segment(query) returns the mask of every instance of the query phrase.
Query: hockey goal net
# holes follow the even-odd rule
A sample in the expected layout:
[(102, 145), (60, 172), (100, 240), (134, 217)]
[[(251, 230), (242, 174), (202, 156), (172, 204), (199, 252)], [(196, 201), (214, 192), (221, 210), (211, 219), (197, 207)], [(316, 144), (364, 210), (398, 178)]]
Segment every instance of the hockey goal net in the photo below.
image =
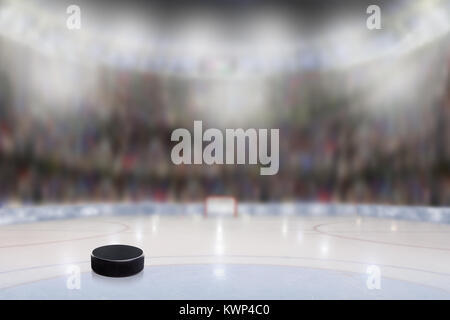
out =
[(230, 196), (210, 196), (205, 199), (205, 206), (204, 211), (205, 217), (224, 217), (228, 216), (237, 217), (238, 214), (237, 209), (237, 202), (235, 198)]

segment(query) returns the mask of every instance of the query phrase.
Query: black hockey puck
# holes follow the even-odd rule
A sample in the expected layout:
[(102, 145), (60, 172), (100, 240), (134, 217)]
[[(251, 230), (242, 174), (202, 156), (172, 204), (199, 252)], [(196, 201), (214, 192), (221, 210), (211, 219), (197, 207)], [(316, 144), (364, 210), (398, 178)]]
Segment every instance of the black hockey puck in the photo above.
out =
[(91, 258), (91, 267), (94, 272), (101, 275), (111, 277), (124, 277), (136, 274), (143, 270), (144, 266), (144, 256), (143, 251), (139, 248), (127, 245), (109, 245), (105, 246), (99, 247), (92, 251)]

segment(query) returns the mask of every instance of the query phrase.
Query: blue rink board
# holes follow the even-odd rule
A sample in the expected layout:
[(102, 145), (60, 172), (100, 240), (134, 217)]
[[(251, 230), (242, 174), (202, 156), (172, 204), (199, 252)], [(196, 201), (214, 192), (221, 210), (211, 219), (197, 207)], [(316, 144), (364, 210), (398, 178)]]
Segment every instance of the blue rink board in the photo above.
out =
[[(323, 216), (357, 216), (372, 217), (442, 223), (450, 223), (450, 208), (445, 207), (439, 208), (435, 207), (371, 205), (330, 204), (295, 202), (285, 203), (239, 203), (238, 208), (239, 214), (246, 214), (255, 216), (266, 215), (276, 215)], [(137, 203), (109, 203), (66, 205), (54, 205), (11, 207), (0, 208), (0, 225), (18, 223), (23, 223), (39, 221), (97, 216), (144, 214), (150, 215), (155, 214), (173, 215), (184, 214), (203, 214), (204, 208), (204, 203), (190, 203), (186, 204), (174, 203), (141, 202)]]

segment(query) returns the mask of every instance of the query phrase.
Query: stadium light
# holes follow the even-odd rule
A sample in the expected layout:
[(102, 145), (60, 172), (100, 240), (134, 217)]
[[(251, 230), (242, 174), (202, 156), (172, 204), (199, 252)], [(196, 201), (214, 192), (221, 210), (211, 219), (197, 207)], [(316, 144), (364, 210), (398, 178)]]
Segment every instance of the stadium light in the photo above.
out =
[[(316, 46), (316, 39), (311, 42), (306, 41), (297, 35), (293, 35), (293, 30), (280, 16), (267, 14), (258, 17), (245, 24), (242, 34), (247, 39), (243, 41), (221, 37), (220, 28), (215, 21), (209, 20), (207, 16), (196, 17), (178, 26), (178, 34), (174, 37), (167, 35), (162, 44), (154, 45), (156, 37), (130, 21), (123, 21), (118, 28), (106, 28), (110, 31), (94, 32), (88, 29), (75, 32), (68, 32), (60, 25), (62, 20), (30, 3), (11, 1), (4, 3), (0, 8), (0, 35), (30, 47), (44, 54), (66, 58), (70, 61), (77, 61), (90, 64), (105, 64), (117, 67), (143, 69), (159, 72), (181, 72), (190, 75), (199, 75), (201, 62), (207, 60), (211, 67), (206, 72), (208, 76), (228, 77), (232, 75), (278, 72), (311, 66), (311, 63), (301, 63), (306, 60), (320, 60), (325, 67), (347, 67), (377, 58), (391, 55), (396, 56), (402, 55), (448, 33), (450, 29), (450, 5), (444, 1), (423, 0), (412, 4), (405, 4), (401, 11), (383, 16), (383, 26), (387, 26), (380, 36), (368, 38), (366, 29), (350, 23), (342, 26), (333, 26), (320, 45)], [(227, 59), (234, 59), (233, 68), (227, 68)], [(380, 41), (383, 37), (389, 41)]]

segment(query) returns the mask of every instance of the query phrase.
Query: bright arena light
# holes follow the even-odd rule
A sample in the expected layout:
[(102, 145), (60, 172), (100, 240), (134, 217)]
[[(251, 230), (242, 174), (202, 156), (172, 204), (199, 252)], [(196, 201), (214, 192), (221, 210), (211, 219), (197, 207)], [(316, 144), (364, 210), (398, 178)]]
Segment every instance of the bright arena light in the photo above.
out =
[[(84, 63), (109, 64), (120, 68), (137, 69), (152, 69), (157, 72), (172, 73), (184, 73), (188, 75), (227, 76), (231, 74), (281, 72), (304, 66), (301, 62), (309, 57), (314, 46), (313, 53), (323, 58), (320, 64), (329, 68), (350, 66), (381, 57), (402, 55), (447, 34), (450, 28), (449, 6), (445, 1), (433, 0), (424, 0), (405, 5), (399, 13), (382, 12), (383, 34), (375, 39), (369, 39), (361, 29), (352, 24), (331, 28), (323, 34), (325, 40), (317, 48), (312, 43), (306, 42), (289, 26), (278, 16), (264, 15), (245, 25), (250, 32), (243, 42), (222, 37), (219, 27), (210, 19), (196, 17), (195, 22), (182, 22), (176, 27), (179, 31), (175, 37), (167, 36), (163, 43), (155, 45), (155, 39), (164, 35), (149, 34), (149, 30), (142, 31), (142, 28), (134, 27), (132, 22), (122, 21), (120, 27), (109, 27), (106, 34), (86, 28), (75, 33), (69, 32), (60, 24), (64, 21), (32, 4), (21, 1), (7, 1), (0, 8), (0, 35), (26, 45), (42, 53)], [(207, 69), (201, 68), (205, 61), (210, 62)], [(226, 68), (233, 61), (234, 68)]]

